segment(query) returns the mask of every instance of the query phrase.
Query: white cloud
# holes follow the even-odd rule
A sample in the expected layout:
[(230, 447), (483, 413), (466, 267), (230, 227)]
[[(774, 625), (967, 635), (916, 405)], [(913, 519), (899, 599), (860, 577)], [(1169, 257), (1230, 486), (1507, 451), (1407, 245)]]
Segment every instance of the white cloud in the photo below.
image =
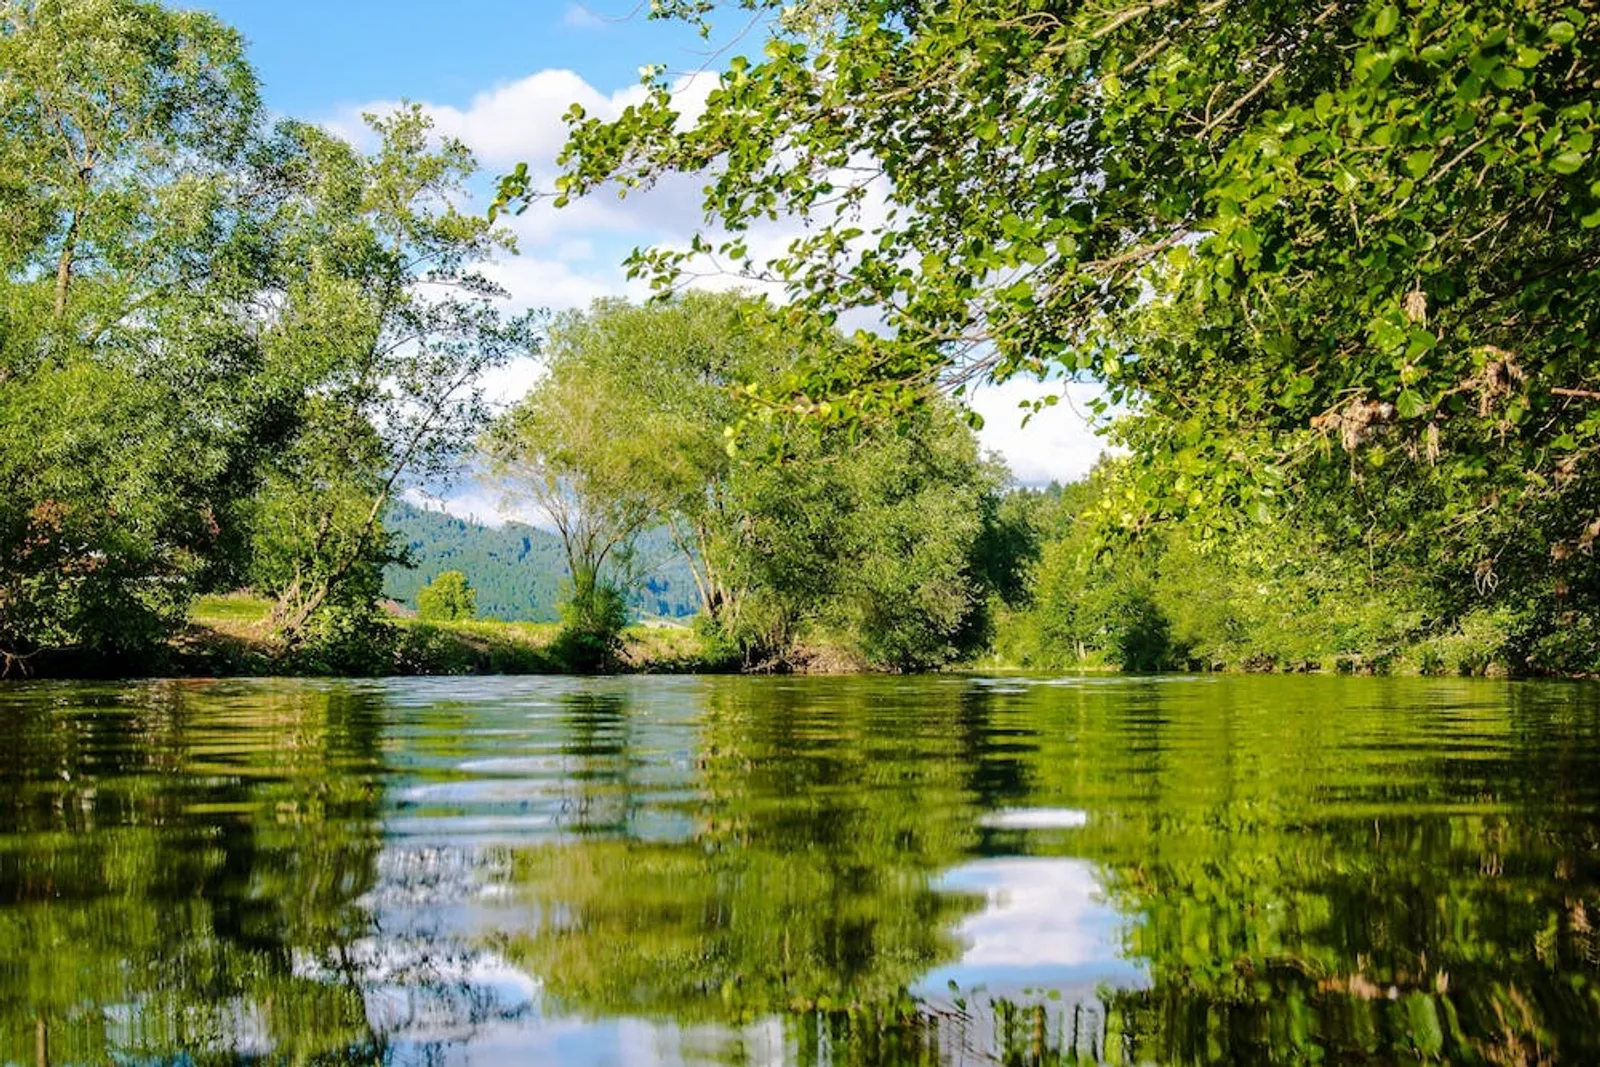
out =
[(499, 527), (511, 521), (553, 530), (549, 516), (529, 499), (508, 494), (500, 485), (488, 478), (466, 477), (444, 486), (431, 487), (411, 486), (401, 491), (401, 498), (422, 510), (439, 511), (486, 526)]
[[(1084, 478), (1102, 453), (1114, 449), (1094, 431), (1089, 402), (1104, 395), (1103, 387), (1096, 384), (1051, 382), (1017, 378), (1004, 383), (977, 387), (968, 397), (969, 405), (986, 420), (978, 436), (985, 447), (1001, 455), (1019, 483), (1035, 486)], [(1041, 409), (1022, 424), (1031, 409), (1021, 406), (1053, 394), (1061, 398), (1055, 406)]]
[(561, 243), (556, 250), (557, 261), (572, 262), (592, 260), (595, 255), (593, 243), (590, 239), (573, 239)]
[(586, 260), (540, 255), (537, 248), (523, 255), (504, 258), (483, 268), (483, 273), (509, 291), (513, 305), (519, 308), (544, 308), (555, 310), (584, 307), (599, 297), (618, 295), (641, 298), (649, 294), (644, 283), (630, 283), (619, 264), (594, 258)]
[[(512, 166), (521, 161), (548, 167), (564, 142), (566, 132), (563, 116), (575, 102), (599, 117), (616, 117), (625, 105), (643, 98), (644, 89), (638, 85), (610, 94), (600, 92), (572, 70), (546, 69), (521, 79), (478, 93), (466, 108), (422, 102), (442, 133), (458, 137), (472, 148), (482, 163), (491, 168)], [(399, 101), (381, 100), (344, 107), (321, 124), (345, 137), (364, 129), (360, 116), (368, 112), (385, 113), (399, 106)]]

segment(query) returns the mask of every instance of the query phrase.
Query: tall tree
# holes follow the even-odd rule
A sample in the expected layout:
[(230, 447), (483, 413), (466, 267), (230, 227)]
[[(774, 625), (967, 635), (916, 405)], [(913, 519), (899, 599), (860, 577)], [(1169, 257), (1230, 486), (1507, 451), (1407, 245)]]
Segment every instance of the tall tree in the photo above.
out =
[(802, 358), (795, 339), (779, 331), (774, 308), (746, 296), (687, 293), (668, 301), (637, 306), (610, 300), (559, 318), (552, 331), (546, 373), (490, 439), (498, 470), (510, 489), (527, 493), (560, 532), (568, 548), (576, 606), (626, 577), (603, 569), (647, 527), (665, 527), (694, 572), (708, 635), (731, 643), (751, 665), (791, 663), (799, 640), (824, 633), (881, 666), (903, 668), (937, 665), (973, 651), (983, 635), (988, 581), (976, 559), (992, 497), (1005, 479), (1002, 471), (983, 462), (973, 435), (947, 404), (869, 433), (797, 420), (789, 412), (769, 410), (761, 420), (761, 449), (730, 447), (734, 423), (747, 415), (736, 397), (791, 372)]
[(444, 475), (488, 418), (480, 378), (485, 371), (536, 347), (536, 313), (503, 314), (504, 291), (480, 272), (483, 262), (514, 245), (508, 233), (455, 206), (477, 164), (457, 139), (434, 140), (431, 120), (414, 105), (387, 117), (367, 116), (381, 144), (371, 156), (304, 124), (284, 124), (260, 154), (259, 179), (281, 192), (275, 225), (278, 288), (265, 346), (292, 390), (297, 431), (293, 445), (274, 457), (256, 516), (257, 576), (279, 599), (273, 618), (280, 632), (293, 643), (321, 608), (334, 602), (369, 610), (390, 551), (380, 525), (385, 506), (409, 480)]
[(91, 337), (122, 315), (159, 280), (171, 286), (196, 263), (169, 255), (165, 248), (190, 219), (174, 216), (175, 201), (202, 199), (221, 177), (218, 167), (238, 157), (251, 131), (259, 105), (255, 75), (244, 59), (242, 36), (206, 13), (171, 10), (148, 0), (5, 0), (0, 5), (0, 121), (7, 134), (3, 153), (8, 245), (17, 253), (26, 248), (52, 276), (52, 314), (65, 330), (75, 279), (86, 267), (95, 270), (102, 293), (77, 319)]
[(537, 493), (536, 503), (565, 534), (575, 534), (574, 575), (598, 567), (609, 548), (602, 528), (624, 539), (647, 523), (664, 526), (691, 571), (704, 615), (718, 625), (734, 625), (742, 597), (730, 570), (739, 519), (729, 498), (733, 457), (724, 431), (742, 415), (734, 390), (775, 377), (797, 358), (772, 327), (768, 305), (741, 295), (691, 292), (671, 301), (640, 306), (616, 299), (598, 301), (586, 312), (567, 313), (556, 322), (547, 356), (547, 375), (513, 418), (520, 446), (499, 453), (512, 482)]
[[(582, 313), (568, 313), (551, 325), (545, 372), (526, 396), (494, 425), (483, 441), (492, 476), (502, 485), (508, 500), (530, 504), (561, 538), (570, 586), (562, 609), (567, 631), (582, 648), (578, 655), (596, 665), (611, 658), (626, 618), (622, 592), (631, 580), (632, 548), (639, 534), (660, 517), (663, 497), (661, 453), (649, 432), (655, 424), (641, 425), (637, 416), (648, 411), (628, 399), (604, 362), (604, 353), (590, 347), (597, 335)], [(632, 394), (636, 383), (629, 382), (625, 393)], [(599, 366), (588, 362), (600, 355)]]
[(218, 519), (243, 488), (251, 423), (248, 378), (256, 352), (241, 304), (252, 283), (245, 248), (250, 211), (239, 197), (232, 175), (257, 113), (256, 85), (237, 35), (208, 15), (172, 11), (138, 0), (0, 2), (0, 425), (0, 651), (7, 659), (62, 648), (114, 655), (134, 653), (169, 630), (225, 545)]

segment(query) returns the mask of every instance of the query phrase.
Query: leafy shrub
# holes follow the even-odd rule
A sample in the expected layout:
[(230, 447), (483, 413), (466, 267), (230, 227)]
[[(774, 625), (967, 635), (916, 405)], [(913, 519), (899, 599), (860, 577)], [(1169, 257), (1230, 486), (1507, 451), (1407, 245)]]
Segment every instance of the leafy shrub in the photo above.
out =
[(715, 671), (736, 668), (744, 661), (744, 650), (737, 636), (731, 633), (721, 621), (707, 614), (702, 613), (693, 619), (693, 632), (699, 645), (701, 658), (706, 669)]
[[(1508, 672), (1517, 666), (1517, 634), (1524, 629), (1524, 623), (1510, 607), (1469, 611), (1447, 630), (1417, 642), (1404, 658), (1404, 665), (1424, 675), (1478, 675)], [(1549, 647), (1548, 654), (1559, 656), (1561, 652)]]
[(621, 635), (628, 621), (626, 597), (615, 585), (596, 580), (577, 591), (561, 606), (562, 628), (552, 646), (552, 655), (568, 669), (578, 672), (589, 672), (607, 669), (615, 665), (621, 645)]
[(468, 582), (464, 573), (458, 570), (449, 570), (441, 573), (419, 592), (417, 599), (419, 618), (428, 621), (469, 621), (476, 618), (477, 610), (476, 592)]
[(385, 618), (370, 604), (357, 600), (336, 602), (325, 605), (312, 616), (301, 633), (291, 658), (293, 668), (301, 673), (347, 676), (378, 676), (394, 673), (400, 634), (395, 624)]

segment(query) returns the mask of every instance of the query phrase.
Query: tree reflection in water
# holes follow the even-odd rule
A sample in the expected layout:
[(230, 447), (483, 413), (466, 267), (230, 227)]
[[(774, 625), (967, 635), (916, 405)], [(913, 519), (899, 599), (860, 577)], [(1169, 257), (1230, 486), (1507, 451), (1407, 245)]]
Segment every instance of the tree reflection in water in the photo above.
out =
[(1600, 712), (1589, 688), (1329, 679), (1085, 680), (1059, 685), (939, 678), (538, 680), (14, 686), (0, 692), (0, 1014), (5, 1062), (504, 1062), (915, 1064), (1440, 1062), (1514, 1064), (1600, 1062), (1599, 990)]
[(296, 964), (309, 956), (336, 960), (367, 929), (369, 917), (356, 901), (371, 885), (378, 850), (380, 706), (366, 695), (296, 685), (225, 687), (162, 684), (120, 687), (35, 686), (7, 689), (0, 697), (9, 742), (0, 751), (0, 1008), (5, 1022), (0, 1057), (9, 1062), (107, 1063), (120, 1058), (163, 1061), (187, 1053), (249, 1054), (273, 1051), (298, 1060), (335, 1048), (381, 1054), (381, 1036), (369, 1029), (360, 982), (348, 968), (323, 981)]

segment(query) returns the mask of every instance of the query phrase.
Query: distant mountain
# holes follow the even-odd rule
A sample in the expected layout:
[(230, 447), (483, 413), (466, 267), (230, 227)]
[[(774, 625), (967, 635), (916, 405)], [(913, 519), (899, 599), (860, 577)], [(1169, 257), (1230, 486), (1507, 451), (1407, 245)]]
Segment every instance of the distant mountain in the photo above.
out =
[[(480, 616), (509, 621), (554, 621), (568, 572), (560, 539), (554, 533), (521, 522), (492, 527), (399, 501), (388, 512), (384, 525), (407, 550), (414, 567), (391, 566), (385, 570), (384, 595), (414, 609), (418, 592), (442, 571), (460, 570), (476, 592)], [(692, 575), (665, 534), (657, 531), (641, 538), (636, 552), (637, 568), (643, 575), (636, 588), (629, 591), (631, 608), (640, 616), (684, 618), (697, 612), (698, 603)]]

